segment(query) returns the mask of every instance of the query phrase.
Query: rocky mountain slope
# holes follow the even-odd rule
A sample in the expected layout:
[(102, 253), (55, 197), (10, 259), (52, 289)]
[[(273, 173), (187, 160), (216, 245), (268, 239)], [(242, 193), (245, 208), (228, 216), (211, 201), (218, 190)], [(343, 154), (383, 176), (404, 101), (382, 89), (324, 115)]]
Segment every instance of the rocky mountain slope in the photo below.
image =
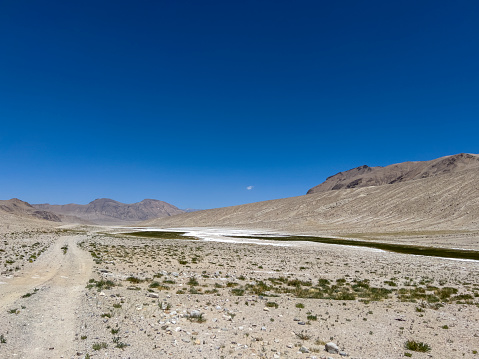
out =
[(146, 199), (140, 202), (129, 204), (122, 203), (111, 199), (101, 198), (93, 201), (86, 205), (72, 204), (61, 205), (39, 204), (32, 205), (38, 209), (55, 213), (56, 214), (67, 216), (73, 216), (89, 222), (100, 224), (118, 224), (126, 222), (135, 222), (147, 220), (153, 218), (165, 217), (183, 213), (185, 212), (168, 203), (162, 201), (151, 199)]
[(397, 164), (393, 164), (385, 167), (370, 167), (365, 165), (343, 172), (337, 174), (326, 179), (326, 181), (310, 189), (307, 193), (309, 194), (329, 191), (334, 190), (366, 187), (371, 186), (377, 186), (402, 182), (437, 176), (445, 174), (458, 172), (462, 170), (475, 168), (479, 168), (479, 155), (462, 153), (455, 155), (443, 157), (429, 161), (407, 162)]
[[(441, 175), (423, 177), (416, 170), (419, 179), (404, 181), (396, 181), (386, 186), (382, 185), (317, 192), (302, 196), (183, 214), (178, 216), (144, 222), (145, 226), (174, 227), (232, 227), (257, 228), (306, 233), (328, 233), (333, 234), (408, 231), (462, 231), (479, 231), (479, 166), (466, 167), (460, 158), (468, 158), (472, 162), (477, 156), (466, 156), (461, 155), (436, 161), (429, 166), (422, 167), (424, 175), (427, 168), (431, 171), (444, 161), (451, 162), (450, 171), (442, 170)], [(412, 168), (414, 164), (407, 164), (403, 166)]]
[(33, 218), (38, 219), (56, 222), (61, 222), (60, 217), (55, 214), (48, 211), (42, 209), (38, 209), (34, 207), (28, 203), (15, 198), (8, 200), (0, 200), (0, 211), (4, 212), (4, 213), (21, 217)]

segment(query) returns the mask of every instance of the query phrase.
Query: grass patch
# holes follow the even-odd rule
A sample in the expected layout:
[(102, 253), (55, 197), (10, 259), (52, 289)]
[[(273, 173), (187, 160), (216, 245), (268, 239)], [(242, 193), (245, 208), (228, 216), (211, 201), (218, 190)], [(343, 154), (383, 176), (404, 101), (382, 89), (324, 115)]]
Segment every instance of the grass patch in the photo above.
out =
[(104, 342), (100, 342), (102, 343), (95, 343), (92, 345), (92, 349), (96, 351), (103, 349), (104, 349), (108, 348), (108, 344)]
[(110, 289), (116, 285), (113, 281), (109, 280), (105, 280), (101, 279), (102, 280), (97, 281), (94, 279), (90, 279), (86, 287), (88, 289), (90, 289), (96, 287), (98, 292), (102, 291), (104, 289)]
[(428, 352), (432, 349), (431, 348), (428, 344), (421, 342), (417, 342), (412, 340), (408, 340), (405, 344), (405, 348), (408, 350), (419, 352)]

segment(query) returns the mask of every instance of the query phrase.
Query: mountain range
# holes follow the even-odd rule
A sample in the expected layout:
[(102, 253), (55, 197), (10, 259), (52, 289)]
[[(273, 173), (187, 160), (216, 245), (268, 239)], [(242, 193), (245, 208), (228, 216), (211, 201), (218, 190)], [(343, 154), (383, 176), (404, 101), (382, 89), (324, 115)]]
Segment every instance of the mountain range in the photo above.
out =
[(122, 203), (108, 198), (101, 198), (93, 201), (85, 205), (75, 204), (56, 205), (46, 204), (34, 204), (33, 207), (39, 210), (50, 212), (68, 219), (75, 222), (79, 219), (85, 223), (104, 224), (119, 224), (127, 222), (137, 222), (155, 218), (165, 217), (180, 214), (186, 212), (164, 201), (152, 199), (146, 199), (140, 202), (129, 204)]

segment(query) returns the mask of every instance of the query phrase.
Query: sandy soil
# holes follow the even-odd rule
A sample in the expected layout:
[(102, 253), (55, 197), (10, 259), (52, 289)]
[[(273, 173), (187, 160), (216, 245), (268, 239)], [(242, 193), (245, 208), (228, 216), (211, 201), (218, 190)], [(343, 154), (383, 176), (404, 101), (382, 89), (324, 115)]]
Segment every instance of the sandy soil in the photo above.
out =
[[(4, 336), (8, 338), (7, 343), (0, 345), (0, 352), (2, 357), (37, 358), (49, 358), (68, 357), (74, 355), (72, 343), (75, 337), (76, 315), (84, 289), (86, 283), (91, 274), (93, 262), (90, 255), (78, 248), (77, 242), (83, 238), (79, 236), (60, 236), (48, 250), (36, 261), (26, 269), (14, 275), (3, 276), (0, 295), (0, 321)], [(65, 255), (62, 247), (67, 249)]]

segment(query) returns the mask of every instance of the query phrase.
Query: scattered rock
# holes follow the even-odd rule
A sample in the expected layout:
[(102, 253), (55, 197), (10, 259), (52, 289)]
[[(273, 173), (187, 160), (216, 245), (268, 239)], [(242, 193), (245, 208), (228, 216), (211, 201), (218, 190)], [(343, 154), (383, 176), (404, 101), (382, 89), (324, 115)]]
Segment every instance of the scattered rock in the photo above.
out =
[(325, 344), (325, 349), (328, 353), (332, 354), (336, 354), (339, 353), (339, 348), (335, 343), (331, 342)]

